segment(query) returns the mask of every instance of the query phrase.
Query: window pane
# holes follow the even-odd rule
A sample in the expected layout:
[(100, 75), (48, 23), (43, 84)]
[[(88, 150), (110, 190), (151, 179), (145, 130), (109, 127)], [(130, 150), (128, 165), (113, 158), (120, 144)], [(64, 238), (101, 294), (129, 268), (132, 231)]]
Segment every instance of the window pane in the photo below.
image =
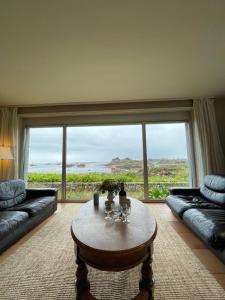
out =
[(187, 155), (186, 132), (185, 127), (185, 123), (169, 123), (165, 124), (150, 124), (146, 126), (147, 144), (149, 187), (149, 199), (165, 199), (169, 192), (168, 188), (174, 186), (189, 186), (189, 175)]
[(67, 183), (66, 194), (67, 200), (86, 200), (91, 199), (97, 185), (107, 178), (114, 178), (125, 182), (126, 190), (128, 196), (135, 197), (141, 199), (143, 198), (143, 172), (142, 149), (142, 134), (141, 125), (123, 125), (119, 126), (99, 126), (77, 127), (67, 127)]
[(30, 188), (55, 187), (59, 189), (58, 195), (58, 199), (61, 199), (62, 162), (62, 128), (30, 128), (29, 151), (28, 168), (28, 172), (27, 176), (28, 180), (28, 187)]

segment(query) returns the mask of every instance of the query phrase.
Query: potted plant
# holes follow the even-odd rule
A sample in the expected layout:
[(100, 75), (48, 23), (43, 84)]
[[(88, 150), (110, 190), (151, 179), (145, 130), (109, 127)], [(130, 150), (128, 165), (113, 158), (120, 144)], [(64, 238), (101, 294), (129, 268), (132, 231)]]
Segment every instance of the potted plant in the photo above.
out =
[(120, 189), (120, 183), (117, 181), (113, 179), (105, 179), (97, 188), (97, 190), (102, 193), (108, 192), (107, 198), (109, 199), (107, 200), (113, 201), (114, 198), (117, 194)]

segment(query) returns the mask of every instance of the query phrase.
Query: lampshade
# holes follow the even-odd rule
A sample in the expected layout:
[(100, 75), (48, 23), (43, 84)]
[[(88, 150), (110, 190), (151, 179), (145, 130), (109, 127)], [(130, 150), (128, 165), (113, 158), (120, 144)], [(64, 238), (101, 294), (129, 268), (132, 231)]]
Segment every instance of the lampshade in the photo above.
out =
[(11, 148), (9, 147), (0, 146), (0, 159), (13, 159), (13, 154), (12, 156)]

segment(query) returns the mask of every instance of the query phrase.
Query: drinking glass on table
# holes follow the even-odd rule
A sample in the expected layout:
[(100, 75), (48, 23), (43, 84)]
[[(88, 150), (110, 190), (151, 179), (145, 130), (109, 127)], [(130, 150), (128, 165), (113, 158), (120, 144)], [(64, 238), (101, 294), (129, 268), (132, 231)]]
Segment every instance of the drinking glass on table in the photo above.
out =
[(121, 220), (120, 215), (121, 217), (121, 209), (120, 205), (115, 205), (114, 203), (113, 208), (113, 215), (114, 221), (115, 223), (119, 223)]
[(106, 201), (105, 204), (105, 213), (107, 214), (105, 218), (103, 218), (107, 221), (113, 220), (112, 219), (111, 215), (110, 217), (111, 212), (112, 214), (113, 208), (111, 201)]
[(130, 220), (128, 219), (128, 215), (130, 215), (131, 211), (131, 206), (128, 204), (124, 204), (121, 208), (122, 213), (123, 217), (123, 222), (127, 224), (128, 223), (130, 223)]

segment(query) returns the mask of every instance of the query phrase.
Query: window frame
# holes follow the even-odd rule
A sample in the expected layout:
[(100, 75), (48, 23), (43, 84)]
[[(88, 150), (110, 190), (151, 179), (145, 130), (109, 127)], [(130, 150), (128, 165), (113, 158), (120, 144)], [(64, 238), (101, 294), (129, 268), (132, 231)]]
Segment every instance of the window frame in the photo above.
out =
[(190, 178), (190, 186), (196, 186), (196, 175), (194, 150), (193, 139), (193, 127), (191, 110), (187, 111), (159, 112), (141, 113), (133, 114), (109, 115), (103, 116), (98, 114), (94, 115), (78, 116), (74, 117), (70, 116), (45, 118), (47, 117), (22, 117), (21, 135), (20, 154), (20, 158), (19, 173), (21, 178), (25, 178), (24, 166), (26, 161), (25, 156), (27, 149), (23, 146), (27, 144), (25, 138), (25, 131), (31, 128), (39, 128), (62, 127), (63, 131), (62, 144), (62, 199), (58, 202), (67, 202), (71, 203), (86, 202), (86, 200), (72, 200), (66, 201), (66, 171), (67, 127), (94, 126), (98, 126), (115, 125), (119, 126), (124, 125), (142, 125), (142, 130), (143, 160), (144, 192), (144, 198), (143, 202), (153, 203), (154, 202), (164, 202), (164, 200), (156, 200), (148, 198), (148, 177), (146, 133), (146, 125), (151, 124), (164, 123), (185, 123), (186, 125), (187, 148)]

